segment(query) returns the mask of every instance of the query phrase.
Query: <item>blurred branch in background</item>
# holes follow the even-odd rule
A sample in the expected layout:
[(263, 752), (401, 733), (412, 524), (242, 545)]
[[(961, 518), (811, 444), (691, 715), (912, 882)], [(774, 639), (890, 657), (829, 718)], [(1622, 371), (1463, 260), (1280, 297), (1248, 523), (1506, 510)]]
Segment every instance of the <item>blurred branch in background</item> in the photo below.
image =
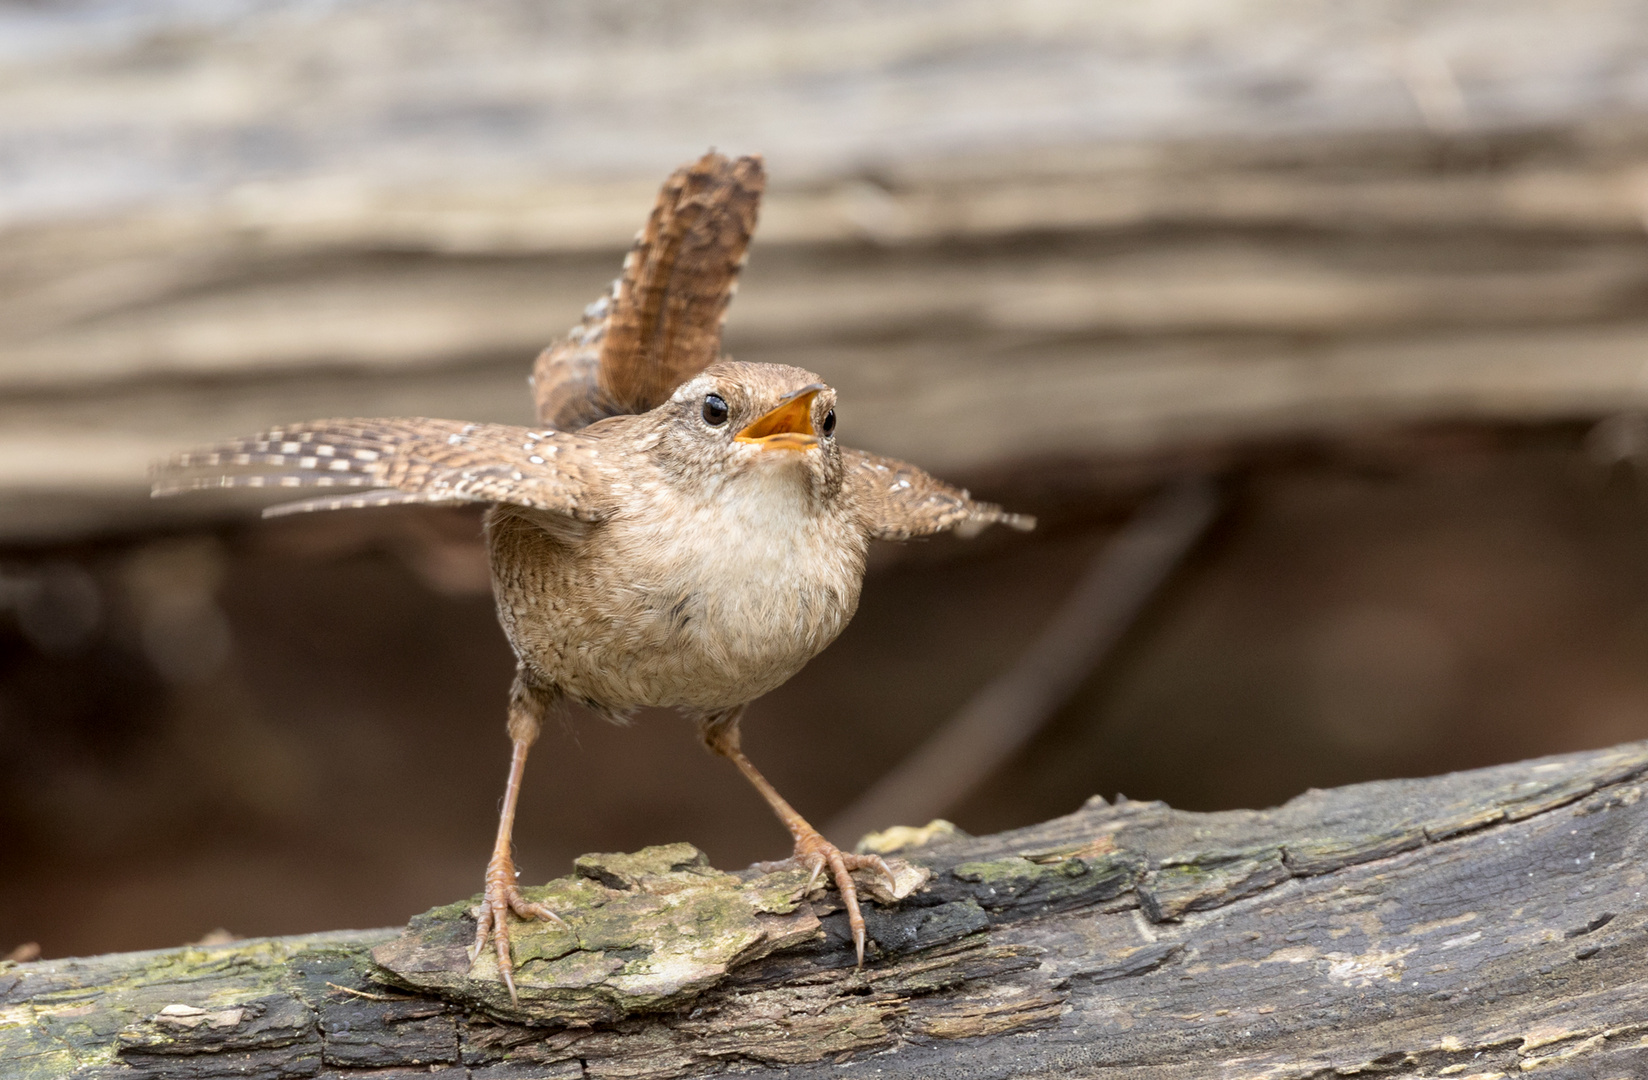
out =
[(958, 713), (829, 823), (825, 832), (843, 844), (893, 824), (917, 825), (948, 812), (1028, 743), (1112, 649), (1216, 518), (1222, 501), (1213, 482), (1202, 477), (1178, 482), (1149, 502), (1109, 541), (1074, 584), (1057, 612), (1013, 666), (977, 692)]

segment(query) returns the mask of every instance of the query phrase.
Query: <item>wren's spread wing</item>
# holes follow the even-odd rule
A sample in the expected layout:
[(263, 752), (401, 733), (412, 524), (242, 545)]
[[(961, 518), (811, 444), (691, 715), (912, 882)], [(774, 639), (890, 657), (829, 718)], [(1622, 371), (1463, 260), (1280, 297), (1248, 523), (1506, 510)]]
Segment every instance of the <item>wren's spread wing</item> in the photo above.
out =
[(180, 454), (157, 472), (152, 494), (163, 495), (214, 487), (353, 488), (267, 508), (265, 517), (297, 512), (399, 504), (469, 501), (510, 503), (560, 513), (582, 521), (598, 521), (604, 509), (596, 476), (599, 453), (594, 439), (556, 431), (537, 431), (514, 426), (414, 418), (325, 420), (294, 425), (202, 450)]
[(583, 320), (566, 338), (542, 351), (534, 366), (533, 385), (540, 423), (572, 431), (607, 416), (647, 411), (664, 402), (675, 388), (719, 358), (722, 324), (752, 234), (766, 178), (760, 157), (729, 158), (713, 152), (678, 170), (665, 183), (646, 226), (638, 235), (610, 292), (587, 308)]
[(974, 501), (964, 489), (956, 488), (907, 463), (843, 447), (842, 456), (848, 486), (869, 534), (875, 539), (903, 540), (950, 530), (969, 536), (996, 522), (1025, 532), (1035, 527), (1035, 518), (1007, 512), (997, 505)]

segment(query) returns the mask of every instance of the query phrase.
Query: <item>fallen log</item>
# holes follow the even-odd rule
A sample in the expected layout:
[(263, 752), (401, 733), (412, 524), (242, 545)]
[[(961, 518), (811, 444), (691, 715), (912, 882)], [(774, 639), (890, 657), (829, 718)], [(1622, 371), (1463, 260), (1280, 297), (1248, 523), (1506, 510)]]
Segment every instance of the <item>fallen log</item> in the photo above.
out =
[(1548, 1077), (1648, 1076), (1648, 905), (1644, 905), (1648, 742), (1422, 780), (1391, 780), (1305, 794), (1274, 810), (1195, 814), (1151, 802), (1093, 800), (1073, 814), (1033, 827), (976, 839), (938, 828), (883, 834), (884, 847), (902, 841), (900, 899), (871, 908), (872, 957), (857, 970), (834, 893), (811, 892), (796, 871), (717, 872), (686, 843), (579, 859), (574, 874), (533, 891), (565, 914), (568, 926), (523, 925), (515, 941), (520, 1003), (511, 1002), (486, 957), (471, 970), (464, 949), (474, 931), (468, 901), (432, 910), (402, 929), (351, 931), (88, 958), (0, 964), (0, 1073), (19, 1078), (401, 1077), (432, 1072), (470, 1078), (691, 1076), (722, 1071), (818, 1076), (1316, 1077), (1338, 1075), (1493, 1078), (1538, 1068)]

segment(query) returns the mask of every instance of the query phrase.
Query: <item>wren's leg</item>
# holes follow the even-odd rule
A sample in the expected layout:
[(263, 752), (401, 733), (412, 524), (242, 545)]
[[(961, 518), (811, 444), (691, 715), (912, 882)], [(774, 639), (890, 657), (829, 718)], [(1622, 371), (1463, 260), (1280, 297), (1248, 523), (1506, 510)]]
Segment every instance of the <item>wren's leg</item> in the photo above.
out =
[(527, 751), (539, 734), (549, 696), (531, 684), (522, 672), (518, 672), (511, 694), (508, 728), (512, 741), (512, 756), (494, 849), (486, 871), (483, 899), (477, 921), (477, 932), (470, 956), (471, 962), (478, 958), (490, 937), (493, 941), (499, 969), (513, 1001), (518, 1001), (513, 977), (507, 914), (512, 911), (521, 918), (539, 918), (560, 922), (559, 917), (542, 905), (526, 901), (519, 891), (512, 854), (512, 831)]
[(875, 869), (891, 883), (894, 879), (891, 870), (879, 856), (844, 852), (824, 838), (784, 800), (741, 751), (739, 728), (743, 707), (699, 718), (700, 733), (706, 745), (714, 752), (729, 759), (763, 796), (795, 839), (794, 860), (809, 871), (808, 892), (827, 865), (845, 905), (859, 965), (863, 964), (866, 935), (865, 923), (859, 908), (856, 886), (849, 873), (856, 869)]

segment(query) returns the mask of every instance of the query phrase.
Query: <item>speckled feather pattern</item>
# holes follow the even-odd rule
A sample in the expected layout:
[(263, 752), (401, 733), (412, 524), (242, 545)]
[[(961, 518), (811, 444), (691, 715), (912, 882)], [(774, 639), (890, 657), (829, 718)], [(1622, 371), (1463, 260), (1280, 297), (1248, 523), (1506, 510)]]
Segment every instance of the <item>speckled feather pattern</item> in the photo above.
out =
[(573, 433), (428, 418), (360, 419), (318, 421), (289, 426), (203, 450), (179, 454), (157, 476), (153, 493), (163, 495), (211, 487), (331, 488), (376, 489), (334, 494), (271, 507), (266, 514), (410, 503), (507, 501), (589, 522), (600, 516), (610, 484), (603, 482), (599, 440)]
[[(543, 426), (537, 429), (426, 418), (329, 420), (298, 424), (177, 457), (156, 476), (156, 495), (210, 487), (316, 488), (317, 496), (270, 507), (269, 514), (409, 503), (484, 502), (498, 612), (530, 690), (546, 700), (567, 694), (615, 718), (638, 706), (675, 706), (704, 715), (742, 705), (782, 684), (838, 635), (856, 609), (870, 539), (903, 540), (950, 529), (973, 531), (995, 522), (1029, 528), (1029, 520), (977, 501), (911, 465), (839, 446), (830, 437), (803, 451), (765, 451), (733, 435), (819, 377), (793, 367), (717, 361), (723, 319), (749, 242), (765, 177), (759, 158), (730, 159), (713, 153), (671, 175), (617, 280), (566, 339), (546, 350), (535, 367), (535, 398)], [(719, 426), (706, 423), (702, 403), (712, 392), (725, 400), (731, 416)], [(827, 387), (810, 401), (815, 430), (837, 403)]]
[[(767, 451), (734, 440), (735, 431), (818, 377), (797, 368), (721, 362), (684, 384), (667, 402), (646, 414), (608, 419), (585, 431), (628, 450), (621, 495), (602, 522), (576, 533), (544, 528), (540, 514), (499, 505), (487, 517), (500, 618), (524, 668), (536, 681), (617, 717), (641, 705), (676, 706), (701, 715), (741, 705), (779, 686), (837, 636), (856, 610), (869, 536), (846, 488), (842, 452), (830, 439), (805, 452)], [(727, 400), (732, 418), (717, 429), (704, 423), (701, 401), (712, 391)], [(828, 391), (812, 402), (818, 422), (835, 403)]]
[[(270, 508), (275, 513), (409, 502), (494, 502), (486, 522), (500, 620), (525, 672), (544, 690), (568, 695), (616, 717), (638, 706), (675, 706), (703, 713), (746, 703), (782, 684), (838, 635), (855, 611), (871, 538), (910, 538), (954, 527), (1018, 521), (909, 465), (824, 442), (805, 452), (763, 451), (730, 437), (738, 428), (818, 377), (801, 369), (726, 361), (712, 366), (647, 414), (611, 417), (575, 433), (429, 419), (323, 421), (293, 426), (177, 457), (156, 484), (158, 493), (218, 486), (346, 488), (339, 492)], [(701, 401), (710, 391), (722, 394), (735, 416), (718, 430), (704, 424)], [(831, 390), (813, 400), (818, 422), (836, 404)]]
[(593, 528), (573, 538), (540, 527), (536, 514), (501, 505), (489, 512), (487, 525), (500, 618), (519, 658), (536, 680), (615, 716), (641, 705), (674, 706), (704, 713), (743, 704), (781, 685), (839, 634), (856, 609), (868, 539), (854, 521), (816, 504), (797, 473), (805, 463), (779, 459), (727, 480), (720, 499), (709, 504), (682, 491), (667, 472), (644, 464), (633, 471), (622, 508)]
[(585, 309), (581, 322), (539, 355), (531, 380), (538, 417), (543, 425), (570, 430), (609, 416), (646, 412), (664, 401), (675, 388), (719, 358), (723, 322), (745, 260), (766, 178), (760, 157), (729, 158), (713, 152), (673, 173), (663, 186), (648, 221), (636, 238), (608, 292)]
[(843, 449), (847, 485), (852, 491), (851, 501), (866, 531), (874, 540), (906, 540), (953, 529), (964, 535), (972, 535), (991, 524), (999, 523), (1022, 531), (1033, 527), (1034, 519), (1005, 511), (997, 505), (973, 501), (968, 492), (938, 480), (914, 465), (861, 451)]
[(617, 720), (639, 706), (674, 706), (696, 717), (706, 746), (730, 759), (761, 792), (795, 839), (795, 859), (815, 877), (827, 869), (843, 899), (860, 963), (867, 933), (850, 870), (892, 873), (879, 858), (843, 852), (829, 843), (774, 791), (739, 749), (738, 724), (744, 705), (781, 685), (837, 637), (855, 612), (871, 539), (906, 539), (950, 529), (969, 533), (994, 522), (1029, 529), (1031, 520), (983, 503), (905, 463), (839, 447), (834, 437), (836, 394), (810, 371), (719, 359), (723, 318), (744, 260), (765, 179), (759, 157), (729, 159), (713, 152), (671, 175), (612, 289), (588, 308), (578, 328), (539, 355), (532, 374), (538, 429), (422, 418), (330, 420), (299, 424), (178, 456), (156, 473), (154, 495), (217, 487), (320, 488), (316, 496), (270, 507), (269, 514), (413, 503), (484, 502), (496, 610), (519, 665), (509, 701), (511, 767), (471, 955), (491, 944), (503, 979), (514, 997), (508, 921), (556, 916), (521, 894), (510, 848), (524, 758), (553, 702), (570, 696)]

